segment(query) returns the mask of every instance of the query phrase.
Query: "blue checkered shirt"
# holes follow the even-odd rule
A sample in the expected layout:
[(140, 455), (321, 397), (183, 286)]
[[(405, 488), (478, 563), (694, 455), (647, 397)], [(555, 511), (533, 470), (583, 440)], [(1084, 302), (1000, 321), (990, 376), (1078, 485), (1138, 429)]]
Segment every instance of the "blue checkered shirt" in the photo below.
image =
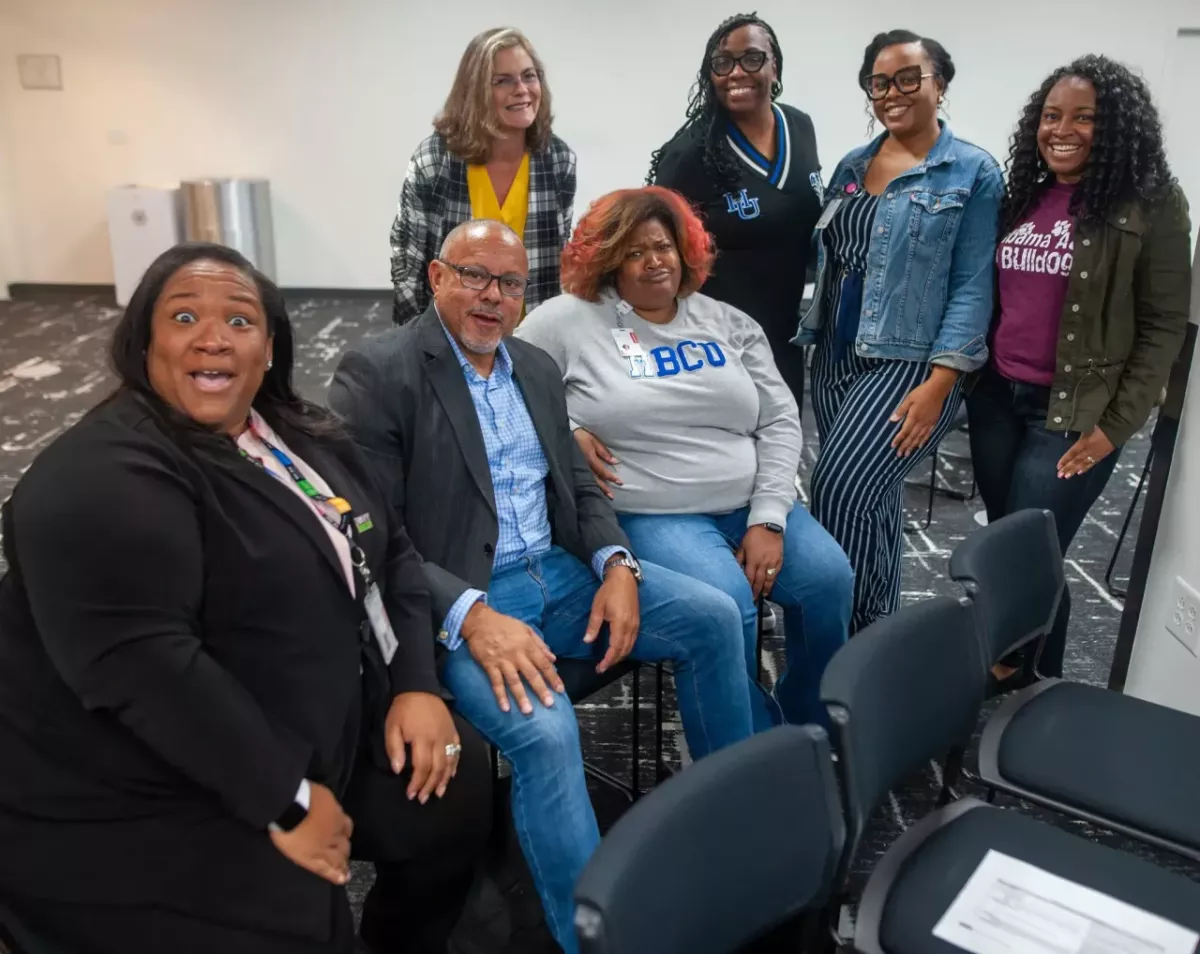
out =
[[(503, 341), (499, 346), (491, 375), (484, 379), (470, 363), (443, 324), (443, 329), (463, 371), (482, 432), (495, 499), (499, 529), (493, 562), (493, 572), (527, 558), (542, 555), (551, 549), (551, 535), (545, 491), (548, 466), (542, 446), (519, 388), (513, 376), (511, 359)], [(444, 621), (447, 648), (453, 650), (461, 644), (460, 629), (468, 611), (479, 600), (486, 602), (486, 594), (476, 589), (467, 589), (453, 604)], [(599, 549), (593, 556), (592, 567), (597, 576), (603, 578), (604, 563), (615, 554), (624, 552), (623, 547), (611, 546)]]

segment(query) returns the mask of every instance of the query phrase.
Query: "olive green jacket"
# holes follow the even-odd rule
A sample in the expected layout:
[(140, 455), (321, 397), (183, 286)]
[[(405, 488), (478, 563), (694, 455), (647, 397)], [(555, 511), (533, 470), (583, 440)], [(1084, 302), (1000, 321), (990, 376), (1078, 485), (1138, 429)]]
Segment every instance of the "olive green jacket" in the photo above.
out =
[(1161, 394), (1185, 336), (1190, 300), (1191, 275), (1190, 226), (1187, 201), (1177, 185), (1163, 201), (1151, 207), (1136, 201), (1121, 203), (1102, 223), (1080, 223), (1075, 234), (1074, 260), (1060, 322), (1055, 374), (1046, 422), (1047, 429), (1086, 432), (1099, 425), (1111, 442), (1119, 447), (1144, 425)]

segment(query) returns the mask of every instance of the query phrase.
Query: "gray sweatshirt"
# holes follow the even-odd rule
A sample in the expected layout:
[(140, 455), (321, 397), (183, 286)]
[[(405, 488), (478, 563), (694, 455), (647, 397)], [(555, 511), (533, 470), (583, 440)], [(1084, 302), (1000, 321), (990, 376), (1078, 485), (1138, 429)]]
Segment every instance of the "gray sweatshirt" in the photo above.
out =
[(545, 350), (562, 370), (572, 427), (584, 427), (602, 441), (620, 462), (612, 468), (624, 484), (612, 487), (618, 512), (648, 514), (726, 513), (750, 505), (749, 525), (767, 522), (784, 525), (796, 499), (795, 479), (801, 455), (802, 435), (796, 402), (779, 374), (762, 328), (745, 313), (697, 292), (680, 300), (676, 318), (662, 326), (645, 321), (612, 291), (596, 304), (565, 294), (536, 307), (517, 328), (515, 335)]

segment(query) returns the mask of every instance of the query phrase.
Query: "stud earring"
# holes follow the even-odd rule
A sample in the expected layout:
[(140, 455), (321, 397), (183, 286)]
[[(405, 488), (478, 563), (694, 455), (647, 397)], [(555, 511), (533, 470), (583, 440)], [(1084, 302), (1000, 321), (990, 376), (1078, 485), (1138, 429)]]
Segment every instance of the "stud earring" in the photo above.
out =
[(268, 359), (266, 366), (267, 370), (268, 370), (272, 369), (273, 365), (273, 361), (272, 359)]

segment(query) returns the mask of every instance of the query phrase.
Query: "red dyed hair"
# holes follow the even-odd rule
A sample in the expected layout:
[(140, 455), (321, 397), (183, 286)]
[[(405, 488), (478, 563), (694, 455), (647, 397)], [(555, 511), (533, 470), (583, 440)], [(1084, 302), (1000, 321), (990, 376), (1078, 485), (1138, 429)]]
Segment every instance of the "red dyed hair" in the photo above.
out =
[(685, 198), (677, 192), (659, 185), (613, 191), (594, 201), (580, 220), (562, 254), (561, 271), (563, 288), (567, 292), (589, 301), (597, 301), (603, 288), (611, 282), (625, 255), (632, 232), (646, 221), (658, 220), (671, 235), (680, 255), (682, 275), (678, 295), (683, 297), (697, 290), (708, 277), (716, 254), (715, 245), (699, 216)]

